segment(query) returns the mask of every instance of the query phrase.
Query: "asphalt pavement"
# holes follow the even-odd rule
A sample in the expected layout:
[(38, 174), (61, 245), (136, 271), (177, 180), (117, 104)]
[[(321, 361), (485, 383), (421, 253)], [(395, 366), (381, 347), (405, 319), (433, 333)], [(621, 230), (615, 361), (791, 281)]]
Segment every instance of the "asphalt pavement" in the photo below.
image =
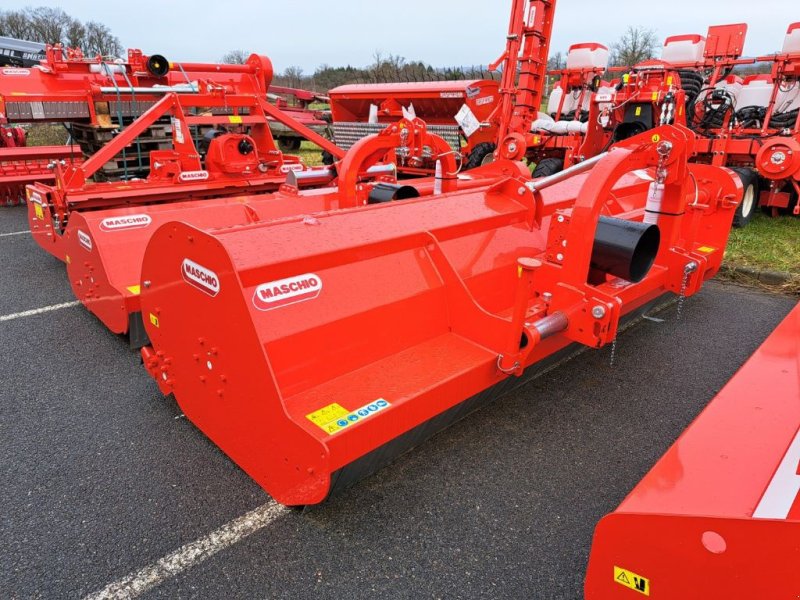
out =
[[(143, 598), (580, 598), (594, 524), (620, 501), (793, 306), (795, 299), (712, 281), (699, 295), (687, 300), (680, 321), (673, 306), (656, 315), (664, 322), (642, 320), (619, 337), (615, 366), (609, 366), (609, 350), (588, 351), (477, 412), (325, 504), (308, 511), (285, 511), (241, 540), (150, 585)], [(3, 466), (0, 476), (0, 598), (81, 598), (149, 565), (270, 501), (269, 497), (182, 416), (173, 399), (163, 398), (123, 339), (110, 333), (80, 305), (0, 322), (0, 454)], [(39, 249), (28, 235), (1, 235), (27, 229), (23, 208), (2, 208), (0, 214), (0, 316), (73, 300), (62, 265)]]

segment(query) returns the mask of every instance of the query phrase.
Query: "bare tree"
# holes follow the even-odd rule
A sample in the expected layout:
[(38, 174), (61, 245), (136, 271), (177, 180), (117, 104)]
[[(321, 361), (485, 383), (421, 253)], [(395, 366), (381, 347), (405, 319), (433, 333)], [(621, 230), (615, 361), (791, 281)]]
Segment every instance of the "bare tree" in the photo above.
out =
[(639, 26), (629, 26), (624, 34), (616, 43), (612, 45), (612, 56), (613, 64), (617, 66), (632, 66), (643, 61), (654, 57), (658, 42), (656, 35), (654, 30)]
[(108, 27), (100, 23), (91, 21), (86, 23), (85, 28), (86, 32), (85, 39), (82, 49), (87, 55), (118, 56), (122, 50), (120, 42), (118, 38), (112, 34)]
[(225, 64), (244, 64), (247, 60), (251, 53), (243, 50), (231, 50), (224, 55), (219, 61)]
[(566, 63), (565, 58), (562, 52), (559, 51), (554, 54), (548, 59), (548, 64), (547, 68), (554, 71), (564, 69)]
[(62, 44), (69, 47), (78, 48), (88, 55), (118, 56), (122, 50), (119, 39), (113, 35), (108, 27), (98, 22), (88, 22), (84, 24), (69, 15), (60, 8), (45, 7), (29, 8), (18, 11), (0, 11), (0, 35), (47, 44)]
[(286, 68), (282, 76), (288, 87), (297, 88), (302, 88), (304, 79), (302, 68), (295, 66), (291, 66)]
[(10, 11), (0, 13), (0, 35), (19, 39), (37, 41), (32, 39), (31, 23), (28, 17), (24, 11)]
[(61, 8), (42, 7), (26, 9), (27, 14), (30, 24), (32, 34), (36, 41), (48, 44), (55, 44), (65, 42), (66, 35), (72, 24), (75, 20), (66, 13)]

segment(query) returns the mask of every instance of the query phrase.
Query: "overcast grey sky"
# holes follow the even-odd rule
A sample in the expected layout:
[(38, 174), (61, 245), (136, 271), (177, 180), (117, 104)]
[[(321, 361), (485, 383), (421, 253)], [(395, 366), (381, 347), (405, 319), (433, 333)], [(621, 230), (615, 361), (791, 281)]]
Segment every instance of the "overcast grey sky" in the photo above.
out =
[[(400, 0), (393, 2), (342, 0), (290, 0), (276, 1), (234, 0), (207, 2), (200, 0), (141, 0), (137, 2), (112, 1), (63, 0), (57, 4), (39, 0), (2, 0), (2, 10), (43, 5), (59, 6), (81, 20), (96, 20), (108, 25), (126, 47), (140, 47), (146, 54), (161, 53), (171, 60), (214, 61), (233, 48), (265, 54), (271, 58), (277, 72), (295, 64), (310, 74), (319, 64), (366, 66), (376, 50), (440, 66), (485, 64), (494, 60), (503, 48), (511, 0)], [(587, 0), (558, 0), (551, 51), (564, 50), (572, 43), (594, 41), (609, 44), (616, 40), (628, 25), (641, 25), (655, 29), (660, 40), (671, 34), (704, 33), (710, 24), (748, 22), (747, 55), (766, 54), (780, 49), (789, 22), (800, 21), (799, 0), (676, 0), (649, 2), (638, 0), (593, 1)]]

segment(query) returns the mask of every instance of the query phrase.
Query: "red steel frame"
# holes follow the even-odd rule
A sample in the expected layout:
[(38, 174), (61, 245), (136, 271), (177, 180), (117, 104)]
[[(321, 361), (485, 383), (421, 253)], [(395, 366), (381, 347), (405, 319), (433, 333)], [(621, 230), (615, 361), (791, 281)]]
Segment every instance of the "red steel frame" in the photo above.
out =
[(732, 600), (760, 598), (795, 598), (800, 590), (800, 422), (800, 308), (799, 304), (720, 392), (612, 514), (602, 518), (596, 529), (588, 567), (585, 590), (587, 600), (623, 599), (724, 598)]

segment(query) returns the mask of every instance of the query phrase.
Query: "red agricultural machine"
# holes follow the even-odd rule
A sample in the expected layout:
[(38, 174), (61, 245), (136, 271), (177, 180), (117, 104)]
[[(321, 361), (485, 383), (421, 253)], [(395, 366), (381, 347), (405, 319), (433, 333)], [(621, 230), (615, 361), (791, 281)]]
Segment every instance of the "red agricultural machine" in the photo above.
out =
[(690, 125), (699, 135), (697, 147), (697, 160), (711, 164), (731, 166), (742, 176), (746, 191), (739, 219), (741, 224), (747, 224), (758, 204), (774, 215), (784, 210), (800, 216), (800, 86), (800, 23), (794, 23), (788, 27), (782, 51), (778, 54), (758, 57), (755, 62), (772, 64), (771, 74), (749, 76), (743, 80), (733, 75), (714, 83), (713, 88), (700, 95)]
[[(491, 157), (495, 148), (497, 132), (496, 127), (487, 125), (498, 104), (499, 84), (490, 80), (468, 80), (419, 83), (370, 84), (342, 86), (329, 91), (334, 142), (343, 149), (347, 149), (366, 136), (376, 133), (406, 117), (417, 117), (425, 121), (429, 130), (446, 140), (459, 161), (461, 170), (468, 170), (482, 164)], [(400, 155), (398, 167), (405, 173), (422, 175), (433, 173), (435, 161), (426, 156), (417, 164), (406, 162)]]
[[(533, 180), (523, 161), (540, 102), (555, 3), (548, 0), (514, 0), (499, 93), (497, 159), (460, 177), (410, 181), (403, 186), (358, 180), (424, 128), (421, 122), (404, 122), (356, 142), (336, 168), (338, 186), (309, 192), (281, 190), (272, 197), (278, 205), (313, 197), (331, 210), (220, 229), (204, 229), (176, 221), (159, 226), (146, 248), (141, 277), (141, 309), (152, 346), (142, 349), (143, 362), (165, 393), (173, 393), (185, 414), (278, 501), (291, 505), (314, 504), (372, 472), (437, 431), (517, 384), (579, 343), (596, 349), (614, 341), (621, 321), (668, 293), (693, 294), (718, 270), (742, 187), (732, 172), (717, 167), (688, 164), (695, 136), (684, 127), (668, 126), (623, 141), (610, 151), (548, 178)], [(442, 162), (441, 173), (451, 173), (456, 161), (443, 139), (427, 133), (412, 155), (430, 151)], [(364, 206), (371, 194), (390, 200)]]
[[(197, 76), (194, 81), (172, 85), (155, 83), (173, 73), (162, 58), (131, 56), (161, 75), (141, 75), (139, 80), (122, 89), (118, 84), (91, 89), (90, 97), (76, 104), (75, 111), (93, 110), (118, 93), (136, 94), (137, 102), (145, 103), (148, 108), (81, 164), (55, 164), (55, 185), (36, 184), (29, 186), (29, 220), (34, 238), (45, 250), (65, 261), (64, 234), (71, 214), (77, 211), (93, 211), (123, 206), (153, 204), (171, 201), (273, 191), (285, 181), (288, 171), (306, 169), (300, 158), (283, 155), (277, 148), (271, 135), (268, 119), (278, 121), (340, 157), (341, 150), (265, 100), (273, 66), (266, 57), (254, 55), (243, 65), (180, 64), (182, 77)], [(91, 178), (116, 156), (141, 143), (158, 122), (166, 123), (170, 136), (166, 144), (148, 151), (147, 177), (108, 182), (94, 182)], [(6, 111), (23, 110), (19, 105), (33, 106), (35, 93), (29, 90), (13, 104), (6, 101)], [(205, 145), (200, 151), (192, 136), (192, 129), (202, 125), (213, 127), (203, 141)], [(55, 110), (62, 110), (66, 99), (57, 92), (50, 92)], [(49, 80), (27, 82), (31, 90)], [(82, 81), (78, 81), (77, 90), (86, 89)], [(122, 65), (118, 65), (120, 74), (127, 74)], [(122, 108), (103, 106), (114, 112)], [(45, 74), (37, 72), (37, 77), (45, 79)], [(130, 67), (135, 73), (140, 65)]]
[[(309, 105), (317, 96), (303, 90), (279, 87), (264, 88), (256, 77), (252, 60), (250, 66), (185, 63), (171, 63), (159, 56), (146, 57), (139, 50), (129, 50), (127, 61), (106, 61), (99, 57), (87, 59), (78, 51), (51, 45), (39, 65), (28, 68), (9, 68), (0, 70), (0, 123), (64, 124), (76, 147), (46, 146), (24, 152), (7, 151), (0, 154), (0, 185), (12, 190), (11, 201), (24, 201), (24, 184), (36, 181), (52, 183), (54, 165), (77, 167), (83, 160), (106, 148), (120, 131), (147, 112), (168, 92), (199, 98), (203, 84), (203, 93), (251, 95), (264, 96), (280, 109), (280, 114), (292, 116), (289, 125), (268, 109), (265, 118), (282, 146), (298, 147), (302, 135), (292, 125), (299, 123), (321, 135), (326, 134), (325, 112), (310, 110)], [(97, 181), (142, 179), (150, 174), (150, 153), (172, 148), (171, 120), (164, 114), (127, 145), (120, 145), (116, 155), (104, 154), (104, 162), (93, 166), (91, 175)], [(211, 137), (228, 130), (242, 129), (243, 125), (235, 120), (196, 124), (181, 132), (182, 136), (191, 136), (204, 154)], [(186, 103), (185, 107), (192, 117), (210, 113), (217, 117), (242, 116), (249, 108), (211, 104), (207, 106)], [(267, 86), (271, 79), (271, 65), (267, 65)]]
[(626, 599), (646, 596), (654, 599), (693, 598), (723, 598), (734, 600), (796, 598), (800, 589), (800, 475), (800, 308), (799, 304), (720, 392), (612, 514), (603, 517), (596, 529), (585, 583), (586, 600)]

